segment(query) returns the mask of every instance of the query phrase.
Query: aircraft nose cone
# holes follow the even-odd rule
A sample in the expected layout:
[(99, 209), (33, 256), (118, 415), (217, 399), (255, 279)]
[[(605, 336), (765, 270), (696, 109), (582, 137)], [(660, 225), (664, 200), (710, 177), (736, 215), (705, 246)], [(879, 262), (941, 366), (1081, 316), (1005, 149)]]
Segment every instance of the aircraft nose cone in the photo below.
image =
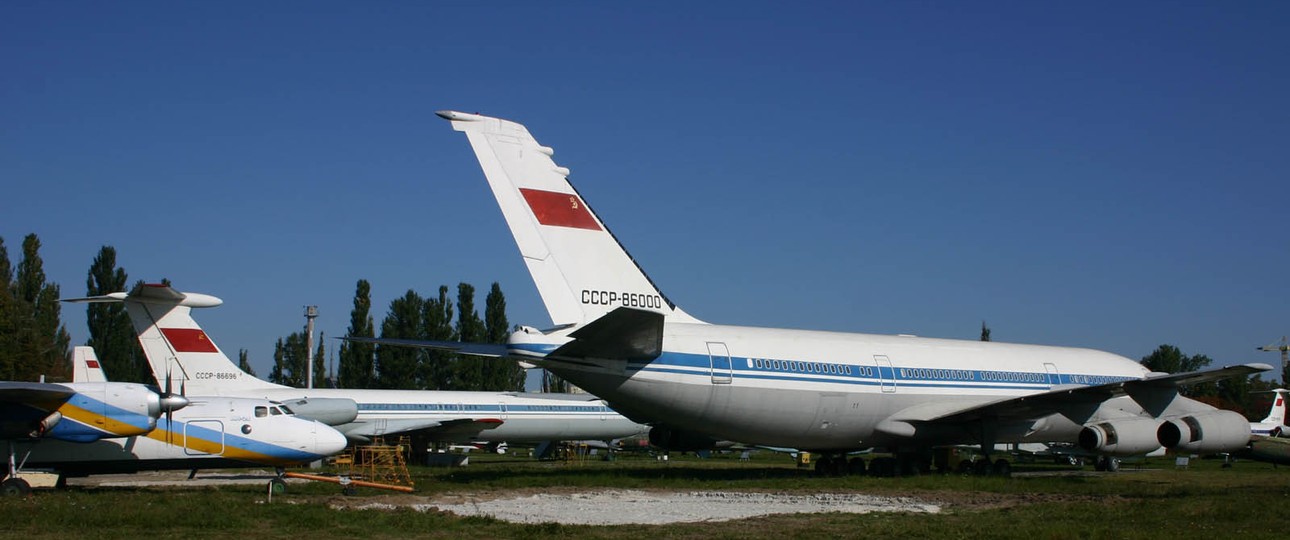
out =
[(347, 443), (345, 436), (335, 429), (320, 422), (315, 421), (315, 452), (322, 456), (328, 456), (336, 454), (340, 452), (346, 447)]

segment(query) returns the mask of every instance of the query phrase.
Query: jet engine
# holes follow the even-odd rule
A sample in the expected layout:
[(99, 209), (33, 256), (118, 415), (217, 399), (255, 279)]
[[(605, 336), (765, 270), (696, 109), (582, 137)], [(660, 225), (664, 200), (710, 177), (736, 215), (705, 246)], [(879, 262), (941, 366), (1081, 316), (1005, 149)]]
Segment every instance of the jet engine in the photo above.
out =
[(698, 432), (681, 430), (665, 426), (657, 426), (650, 429), (649, 434), (649, 441), (651, 445), (670, 451), (690, 451), (694, 452), (717, 449), (722, 441)]
[(1208, 412), (1171, 418), (1160, 425), (1157, 432), (1158, 441), (1162, 446), (1181, 452), (1204, 454), (1236, 451), (1245, 447), (1250, 439), (1249, 421), (1243, 416), (1232, 411), (1216, 410)]
[(1109, 456), (1130, 456), (1146, 454), (1159, 449), (1161, 445), (1157, 436), (1158, 420), (1147, 418), (1121, 418), (1085, 425), (1078, 435), (1079, 446), (1087, 451)]
[(356, 419), (358, 412), (356, 403), (353, 399), (345, 398), (320, 398), (315, 397), (285, 400), (280, 402), (287, 407), (298, 417), (316, 420), (331, 427), (352, 422)]

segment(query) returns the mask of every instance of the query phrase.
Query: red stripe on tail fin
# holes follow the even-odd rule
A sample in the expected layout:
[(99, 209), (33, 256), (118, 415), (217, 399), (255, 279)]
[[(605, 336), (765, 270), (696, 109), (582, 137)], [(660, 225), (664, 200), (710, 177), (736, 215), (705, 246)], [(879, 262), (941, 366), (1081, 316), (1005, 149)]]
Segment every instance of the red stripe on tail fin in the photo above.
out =
[(598, 231), (603, 230), (588, 210), (584, 202), (576, 195), (572, 194), (520, 188), (521, 192), (540, 224), (546, 225), (575, 228)]
[(100, 363), (95, 360), (86, 360), (86, 365), (88, 368), (95, 369), (99, 369), (100, 367)]
[(217, 348), (201, 329), (183, 329), (173, 328), (167, 329), (163, 328), (161, 331), (174, 348), (175, 352), (185, 352), (214, 353), (219, 352)]

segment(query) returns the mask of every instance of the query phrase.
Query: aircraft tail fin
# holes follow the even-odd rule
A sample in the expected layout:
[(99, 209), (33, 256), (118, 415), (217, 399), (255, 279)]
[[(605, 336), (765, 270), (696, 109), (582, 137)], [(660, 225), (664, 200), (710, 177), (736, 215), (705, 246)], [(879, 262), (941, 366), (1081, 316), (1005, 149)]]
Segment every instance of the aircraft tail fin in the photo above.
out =
[(554, 164), (552, 148), (539, 144), (523, 125), (502, 119), (451, 111), (439, 111), (437, 115), (452, 122), (453, 128), (466, 134), (553, 322), (557, 325), (589, 323), (618, 308), (625, 307), (658, 312), (675, 322), (700, 322), (675, 306), (648, 277), (568, 181), (569, 170)]
[(97, 357), (96, 353), (93, 347), (87, 346), (76, 346), (73, 350), (73, 383), (93, 382), (91, 383), (107, 382), (106, 376)]
[(1290, 390), (1279, 388), (1269, 391), (1275, 394), (1268, 416), (1262, 422), (1267, 424), (1286, 425), (1287, 409), (1287, 398)]
[(68, 302), (124, 302), (154, 376), (159, 385), (166, 386), (168, 379), (174, 388), (185, 387), (185, 392), (202, 395), (220, 395), (250, 389), (276, 388), (280, 386), (253, 377), (228, 358), (191, 316), (191, 308), (214, 307), (222, 304), (222, 300), (213, 296), (195, 293), (182, 293), (167, 285), (147, 284), (136, 287), (128, 293), (113, 293), (103, 296), (64, 300)]

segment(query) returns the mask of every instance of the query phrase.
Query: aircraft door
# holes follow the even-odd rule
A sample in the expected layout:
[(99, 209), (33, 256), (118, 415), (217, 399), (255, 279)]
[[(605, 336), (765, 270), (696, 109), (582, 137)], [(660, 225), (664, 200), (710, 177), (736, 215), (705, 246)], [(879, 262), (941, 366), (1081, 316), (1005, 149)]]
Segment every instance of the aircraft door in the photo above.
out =
[(1047, 381), (1050, 386), (1055, 386), (1060, 384), (1060, 373), (1057, 367), (1052, 363), (1045, 363), (1044, 365), (1047, 375)]
[(709, 351), (711, 380), (712, 384), (730, 384), (732, 381), (732, 370), (731, 361), (728, 349), (724, 343), (714, 342), (708, 342), (707, 347)]
[(224, 431), (222, 422), (215, 420), (195, 420), (184, 424), (184, 454), (189, 455), (222, 455), (224, 451)]
[(890, 360), (886, 355), (875, 355), (874, 360), (875, 368), (880, 381), (881, 391), (884, 393), (895, 393), (897, 388), (894, 375), (895, 373)]

